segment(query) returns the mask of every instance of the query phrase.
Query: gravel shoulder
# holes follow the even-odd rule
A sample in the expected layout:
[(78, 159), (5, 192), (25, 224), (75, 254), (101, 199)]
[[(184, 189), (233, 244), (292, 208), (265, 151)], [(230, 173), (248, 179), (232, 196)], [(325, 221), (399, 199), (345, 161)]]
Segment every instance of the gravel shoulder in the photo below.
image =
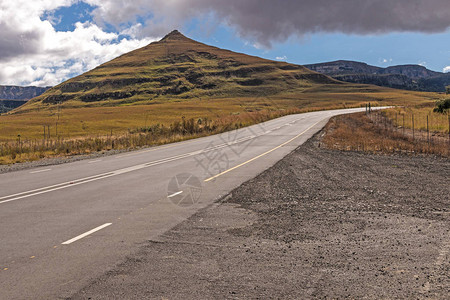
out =
[(291, 299), (342, 298), (418, 298), (447, 299), (450, 289), (450, 265), (449, 261), (450, 241), (450, 160), (423, 156), (383, 156), (323, 149), (319, 147), (320, 136), (316, 136), (268, 170), (234, 190), (228, 197), (201, 211), (155, 240), (148, 241), (138, 252), (73, 296), (72, 299), (202, 299), (227, 298), (231, 299), (282, 298)]

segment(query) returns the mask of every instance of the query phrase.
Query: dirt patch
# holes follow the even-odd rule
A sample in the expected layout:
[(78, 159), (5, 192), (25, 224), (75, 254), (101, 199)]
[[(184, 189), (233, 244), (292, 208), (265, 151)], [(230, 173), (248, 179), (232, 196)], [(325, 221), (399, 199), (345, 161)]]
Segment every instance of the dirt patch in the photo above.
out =
[(234, 190), (231, 197), (200, 212), (154, 241), (150, 241), (135, 255), (75, 295), (73, 299), (149, 298), (156, 299), (212, 299), (216, 298), (239, 299), (277, 298), (288, 299), (339, 298), (430, 298), (447, 299), (450, 284), (449, 273), (450, 221), (448, 176), (450, 172), (450, 160), (427, 157), (365, 155), (354, 152), (343, 152), (319, 148), (317, 136), (299, 148), (270, 169)]

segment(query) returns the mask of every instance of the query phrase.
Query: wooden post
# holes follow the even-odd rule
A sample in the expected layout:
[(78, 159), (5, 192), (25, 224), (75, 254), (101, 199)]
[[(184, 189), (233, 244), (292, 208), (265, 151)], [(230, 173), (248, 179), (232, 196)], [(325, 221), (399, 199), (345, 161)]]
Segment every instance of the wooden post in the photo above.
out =
[(402, 127), (403, 135), (405, 135), (405, 115), (403, 115), (403, 126)]
[(413, 137), (413, 142), (415, 139), (415, 127), (414, 118), (414, 114), (412, 114), (412, 123)]
[(395, 130), (397, 133), (398, 125), (398, 114), (396, 111), (395, 125)]
[(430, 139), (429, 128), (429, 117), (427, 114), (427, 139), (428, 143), (430, 143)]

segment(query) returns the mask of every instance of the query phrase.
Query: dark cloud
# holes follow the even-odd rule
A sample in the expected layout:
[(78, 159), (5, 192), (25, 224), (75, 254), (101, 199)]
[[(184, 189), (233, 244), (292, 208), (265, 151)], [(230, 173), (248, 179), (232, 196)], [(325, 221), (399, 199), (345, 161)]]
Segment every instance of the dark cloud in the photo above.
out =
[(380, 34), (392, 32), (417, 32), (432, 33), (445, 31), (450, 25), (450, 0), (286, 0), (282, 1), (264, 0), (229, 0), (225, 1), (219, 0), (188, 0), (183, 2), (183, 9), (190, 12), (209, 10), (214, 11), (219, 18), (225, 21), (231, 26), (235, 26), (242, 35), (255, 37), (259, 42), (267, 45), (272, 41), (283, 40), (292, 35), (301, 35), (317, 32), (340, 32), (350, 34)]
[(39, 32), (28, 31), (24, 32), (15, 29), (8, 25), (3, 22), (0, 22), (0, 61), (26, 54), (37, 53), (40, 43), (41, 36)]
[(153, 15), (154, 19), (142, 28), (141, 34), (156, 34), (163, 35), (166, 31), (183, 25), (186, 21), (195, 17), (203, 17), (209, 13), (214, 13), (217, 22), (225, 22), (236, 29), (241, 35), (253, 38), (265, 45), (270, 45), (270, 41), (281, 41), (293, 35), (301, 35), (318, 32), (336, 32), (365, 35), (370, 34), (380, 34), (392, 32), (417, 32), (432, 33), (445, 31), (450, 25), (450, 5), (449, 0), (277, 0), (171, 0), (135, 0), (127, 6), (120, 0), (104, 0), (99, 8), (94, 14), (110, 23), (115, 23), (135, 20), (137, 16)]

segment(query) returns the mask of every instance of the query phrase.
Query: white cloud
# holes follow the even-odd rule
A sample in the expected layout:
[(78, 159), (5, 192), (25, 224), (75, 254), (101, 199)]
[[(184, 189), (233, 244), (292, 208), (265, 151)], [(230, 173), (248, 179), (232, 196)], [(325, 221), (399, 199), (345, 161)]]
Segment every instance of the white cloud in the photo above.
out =
[(285, 61), (287, 60), (287, 56), (278, 56), (277, 55), (276, 60)]
[(19, 85), (35, 85), (42, 86), (55, 85), (74, 76), (89, 70), (124, 53), (146, 45), (156, 39), (150, 38), (119, 38), (119, 34), (106, 32), (98, 26), (92, 22), (76, 23), (74, 30), (65, 32), (57, 31), (49, 21), (39, 18), (46, 12), (50, 12), (62, 6), (70, 6), (78, 0), (36, 0), (32, 1), (22, 0), (0, 0), (0, 84)]
[[(53, 85), (92, 68), (123, 53), (145, 45), (173, 29), (179, 28), (194, 18), (201, 21), (209, 20), (207, 25), (198, 27), (210, 28), (212, 24), (224, 24), (235, 29), (242, 38), (251, 40), (251, 45), (258, 49), (267, 49), (271, 42), (285, 40), (291, 36), (302, 36), (309, 33), (324, 32), (341, 32), (349, 34), (374, 34), (409, 31), (416, 32), (442, 32), (450, 27), (450, 10), (441, 10), (448, 5), (448, 0), (435, 0), (419, 1), (414, 5), (409, 5), (410, 0), (380, 0), (375, 4), (368, 0), (363, 1), (333, 0), (316, 1), (304, 0), (285, 0), (282, 5), (274, 5), (272, 0), (231, 0), (227, 1), (213, 0), (27, 0), (0, 0), (0, 84), (22, 84)], [(78, 23), (73, 31), (64, 32), (54, 30), (60, 19), (52, 13), (61, 7), (68, 7), (79, 2), (84, 2), (94, 7), (91, 22)], [(105, 30), (106, 24), (115, 26), (116, 33), (111, 33)], [(379, 62), (390, 63), (393, 59), (384, 59)], [(46, 20), (40, 20), (43, 15), (48, 16)], [(324, 5), (330, 9), (323, 10)]]
[(444, 68), (443, 71), (445, 73), (450, 73), (450, 66), (448, 66)]

